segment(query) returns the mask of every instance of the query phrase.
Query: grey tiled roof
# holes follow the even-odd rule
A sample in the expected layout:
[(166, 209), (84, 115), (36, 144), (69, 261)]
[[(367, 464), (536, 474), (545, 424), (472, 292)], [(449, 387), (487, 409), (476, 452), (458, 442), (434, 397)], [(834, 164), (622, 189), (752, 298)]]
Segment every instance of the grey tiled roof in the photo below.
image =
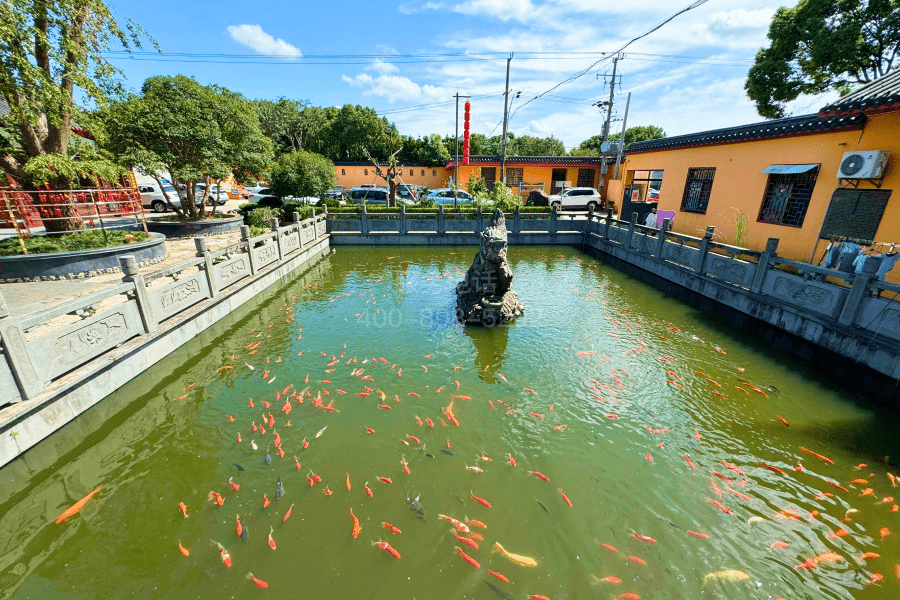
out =
[(862, 113), (873, 114), (895, 110), (900, 110), (900, 68), (896, 68), (889, 73), (870, 83), (864, 85), (837, 101), (824, 107), (819, 113), (819, 117), (828, 117), (850, 115)]
[(628, 154), (740, 142), (805, 135), (813, 133), (858, 129), (863, 129), (867, 118), (863, 113), (851, 116), (822, 118), (813, 114), (767, 121), (746, 125), (633, 143), (626, 149)]

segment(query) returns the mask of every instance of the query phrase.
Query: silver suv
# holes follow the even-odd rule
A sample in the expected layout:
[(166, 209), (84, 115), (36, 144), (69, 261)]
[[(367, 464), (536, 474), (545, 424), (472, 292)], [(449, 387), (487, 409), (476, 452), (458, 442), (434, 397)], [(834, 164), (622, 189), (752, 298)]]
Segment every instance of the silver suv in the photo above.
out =
[(558, 207), (558, 209), (573, 208), (586, 208), (589, 210), (593, 207), (594, 210), (601, 206), (601, 198), (597, 189), (586, 187), (577, 187), (564, 190), (561, 195), (551, 195), (549, 198), (549, 205)]

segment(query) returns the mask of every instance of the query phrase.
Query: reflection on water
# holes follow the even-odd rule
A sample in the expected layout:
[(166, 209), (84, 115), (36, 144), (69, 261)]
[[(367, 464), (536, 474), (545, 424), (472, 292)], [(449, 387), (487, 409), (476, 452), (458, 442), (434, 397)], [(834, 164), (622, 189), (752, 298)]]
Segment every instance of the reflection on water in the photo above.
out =
[[(307, 273), (266, 294), (111, 396), (0, 473), (0, 598), (209, 598), (277, 594), (279, 598), (598, 598), (789, 598), (883, 599), (899, 597), (900, 528), (893, 474), (899, 457), (895, 414), (808, 366), (801, 366), (730, 326), (568, 248), (511, 248), (510, 257), (526, 316), (508, 327), (463, 329), (456, 321), (454, 287), (471, 260), (473, 248), (341, 248)], [(102, 490), (73, 517), (54, 525), (57, 515), (102, 483)], [(439, 515), (485, 523), (465, 534)], [(490, 550), (497, 541), (510, 553), (536, 560), (534, 568)], [(226, 568), (212, 539), (226, 547), (234, 566)], [(249, 571), (270, 585), (263, 591), (246, 578)], [(401, 559), (371, 544), (387, 540)], [(453, 550), (457, 546), (480, 565), (473, 568)], [(235, 532), (237, 515), (247, 529), (246, 542)], [(354, 539), (350, 509), (363, 527)], [(208, 500), (211, 490), (225, 498), (221, 507)], [(277, 480), (283, 481), (284, 497), (276, 500)]]

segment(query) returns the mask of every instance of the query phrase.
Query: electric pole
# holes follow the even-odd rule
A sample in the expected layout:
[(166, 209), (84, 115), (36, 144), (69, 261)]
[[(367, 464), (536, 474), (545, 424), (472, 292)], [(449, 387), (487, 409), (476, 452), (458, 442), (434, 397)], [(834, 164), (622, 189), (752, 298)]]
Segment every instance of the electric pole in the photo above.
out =
[(459, 99), (464, 98), (468, 99), (471, 96), (462, 96), (457, 93), (453, 96), (456, 100), (456, 115), (455, 138), (455, 152), (454, 175), (454, 183), (453, 187), (454, 191), (454, 206), (457, 206), (457, 192), (459, 184), (459, 146), (458, 123), (458, 115)]
[(623, 122), (622, 131), (619, 142), (614, 174), (614, 178), (618, 179), (619, 175), (619, 171), (624, 145), (625, 130), (626, 130), (628, 114), (630, 106), (631, 91), (629, 92), (627, 97), (626, 106)]
[(607, 143), (608, 139), (612, 114), (614, 93), (616, 78), (617, 63), (620, 59), (621, 55), (618, 55), (613, 58), (613, 66), (612, 77), (610, 83), (610, 92), (607, 110), (607, 116), (603, 131), (603, 141)]
[(509, 82), (510, 72), (510, 63), (515, 53), (511, 53), (507, 60), (506, 79), (504, 98), (503, 138), (502, 136), (501, 151), (501, 183), (505, 186), (506, 184), (505, 165), (505, 155), (507, 131), (508, 111)]

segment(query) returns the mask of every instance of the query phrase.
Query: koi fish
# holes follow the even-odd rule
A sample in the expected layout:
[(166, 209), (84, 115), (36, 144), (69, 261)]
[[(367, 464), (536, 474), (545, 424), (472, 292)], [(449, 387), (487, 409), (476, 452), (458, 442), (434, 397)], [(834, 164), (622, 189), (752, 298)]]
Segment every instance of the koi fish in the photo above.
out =
[(456, 546), (455, 551), (458, 555), (462, 557), (463, 560), (472, 566), (476, 568), (480, 568), (480, 564), (476, 560), (469, 556), (458, 546)]
[(508, 464), (515, 467), (516, 466), (516, 462), (512, 456), (510, 455), (512, 454), (508, 454)]
[(482, 498), (474, 496), (473, 492), (471, 490), (470, 493), (470, 497), (477, 502), (489, 508), (491, 507), (491, 504), (486, 500)]
[(527, 556), (515, 554), (508, 551), (498, 542), (495, 543), (492, 549), (492, 553), (499, 553), (512, 562), (521, 566), (530, 567), (536, 567), (538, 563), (535, 559)]
[(465, 520), (467, 524), (472, 525), (479, 527), (483, 529), (487, 529), (487, 525), (482, 522), (478, 520), (472, 519), (470, 519), (466, 517)]
[(647, 428), (647, 431), (653, 434), (662, 434), (669, 433), (670, 430), (667, 428), (659, 429)]
[(848, 492), (850, 491), (846, 488), (834, 482), (828, 481), (825, 482), (837, 488), (842, 490), (843, 491)]
[(183, 555), (183, 556), (187, 557), (191, 554), (190, 553), (182, 544), (180, 540), (178, 542), (178, 546), (179, 550)]
[(701, 435), (700, 435), (698, 430), (696, 428), (694, 434), (695, 435), (695, 439), (698, 441), (700, 441), (702, 440)]
[(692, 470), (696, 470), (696, 466), (695, 465), (691, 458), (686, 454), (685, 453), (684, 457), (688, 465)]
[(419, 438), (415, 436), (411, 435), (409, 435), (405, 436), (409, 439), (410, 439), (416, 443), (417, 444), (421, 444), (421, 442)]
[(739, 468), (731, 463), (727, 462), (729, 461), (722, 460), (721, 463), (729, 469), (737, 473), (742, 476), (746, 476), (746, 474)]
[(528, 392), (532, 394), (536, 394), (538, 393), (531, 389), (526, 387), (527, 388), (523, 388), (523, 392), (524, 391)]
[(723, 570), (725, 571), (714, 572), (703, 577), (703, 584), (716, 580), (722, 580), (730, 582), (748, 581), (750, 577), (747, 573), (737, 570)]
[(99, 492), (102, 487), (102, 484), (67, 509), (56, 519), (55, 523), (57, 524), (79, 512), (92, 497)]
[(264, 497), (263, 508), (266, 508), (269, 504), (270, 502), (268, 498), (267, 499), (267, 494), (264, 494)]
[(707, 501), (717, 507), (718, 509), (727, 514), (733, 514), (733, 511), (727, 507), (723, 505), (717, 501), (709, 498), (707, 498)]
[(392, 480), (390, 478), (386, 477), (378, 477), (379, 481), (380, 481), (384, 483), (391, 484), (392, 482)]
[(388, 529), (392, 534), (399, 534), (403, 532), (398, 528), (386, 522), (383, 522), (382, 524), (384, 528)]
[(776, 414), (776, 417), (781, 420), (781, 421), (785, 426), (789, 427), (789, 423), (780, 415)]
[(184, 502), (179, 502), (179, 509), (182, 511), (184, 518), (188, 518), (188, 514), (187, 507)]
[(616, 548), (609, 544), (605, 543), (599, 543), (598, 541), (598, 545), (609, 550), (613, 552), (619, 552)]
[(501, 581), (507, 583), (509, 582), (509, 579), (503, 575), (497, 572), (489, 570), (488, 573), (496, 578)]
[(386, 551), (394, 557), (400, 560), (401, 556), (400, 553), (395, 549), (386, 541), (375, 541), (371, 543), (378, 546), (382, 549)]
[(535, 471), (530, 471), (529, 474), (537, 477), (543, 480), (544, 481), (548, 482), (551, 480), (547, 476), (539, 472)]
[(625, 558), (627, 561), (632, 562), (643, 565), (644, 565), (648, 564), (644, 560), (638, 557), (629, 555), (626, 555)]
[(440, 514), (438, 514), (438, 518), (444, 519), (450, 522), (456, 529), (465, 533), (469, 533), (470, 530), (466, 524), (459, 521), (455, 518)]
[(786, 475), (786, 473), (782, 470), (778, 468), (761, 461), (760, 465), (772, 471), (781, 475)]
[(426, 421), (428, 424), (430, 428), (434, 428), (435, 426), (434, 422), (429, 418), (427, 418)]
[(563, 492), (561, 488), (558, 488), (558, 492), (566, 503), (567, 503), (569, 507), (573, 507), (572, 503), (565, 493)]
[(691, 531), (689, 529), (686, 533), (691, 536), (703, 539), (708, 539), (710, 538), (709, 534)]
[(595, 583), (611, 583), (616, 584), (621, 583), (621, 579), (617, 577), (613, 576), (608, 576), (601, 579), (599, 578), (593, 577)]
[(274, 530), (270, 525), (270, 533), (268, 537), (268, 543), (271, 549), (275, 550), (277, 546), (273, 538), (272, 534)]
[(283, 518), (283, 522), (287, 521), (291, 515), (292, 509), (294, 505), (295, 504), (291, 504), (289, 508), (285, 514)]
[(219, 543), (212, 540), (210, 541), (217, 546), (220, 552), (220, 556), (222, 561), (226, 568), (230, 568), (232, 565), (231, 557), (225, 548)]
[(224, 504), (224, 498), (216, 492), (212, 491), (208, 494), (208, 499), (212, 501), (220, 506)]
[(469, 396), (465, 395), (455, 395), (451, 394), (451, 398), (465, 400), (469, 400), (473, 399)]
[(352, 536), (355, 540), (360, 533), (362, 528), (357, 517), (354, 514), (351, 507), (350, 514), (353, 521)]
[(810, 454), (830, 464), (834, 464), (834, 461), (829, 458), (817, 453), (810, 450), (804, 447), (800, 447), (799, 450)]
[(466, 465), (466, 469), (474, 471), (478, 473), (483, 473), (484, 471), (483, 469), (477, 466), (470, 466)]
[(233, 483), (233, 478), (229, 477), (229, 483), (233, 490), (235, 491), (239, 491), (240, 487), (240, 485), (234, 482)]
[(255, 585), (261, 588), (268, 588), (268, 583), (262, 580), (255, 578), (255, 577), (252, 573), (248, 573), (247, 578), (252, 580)]

